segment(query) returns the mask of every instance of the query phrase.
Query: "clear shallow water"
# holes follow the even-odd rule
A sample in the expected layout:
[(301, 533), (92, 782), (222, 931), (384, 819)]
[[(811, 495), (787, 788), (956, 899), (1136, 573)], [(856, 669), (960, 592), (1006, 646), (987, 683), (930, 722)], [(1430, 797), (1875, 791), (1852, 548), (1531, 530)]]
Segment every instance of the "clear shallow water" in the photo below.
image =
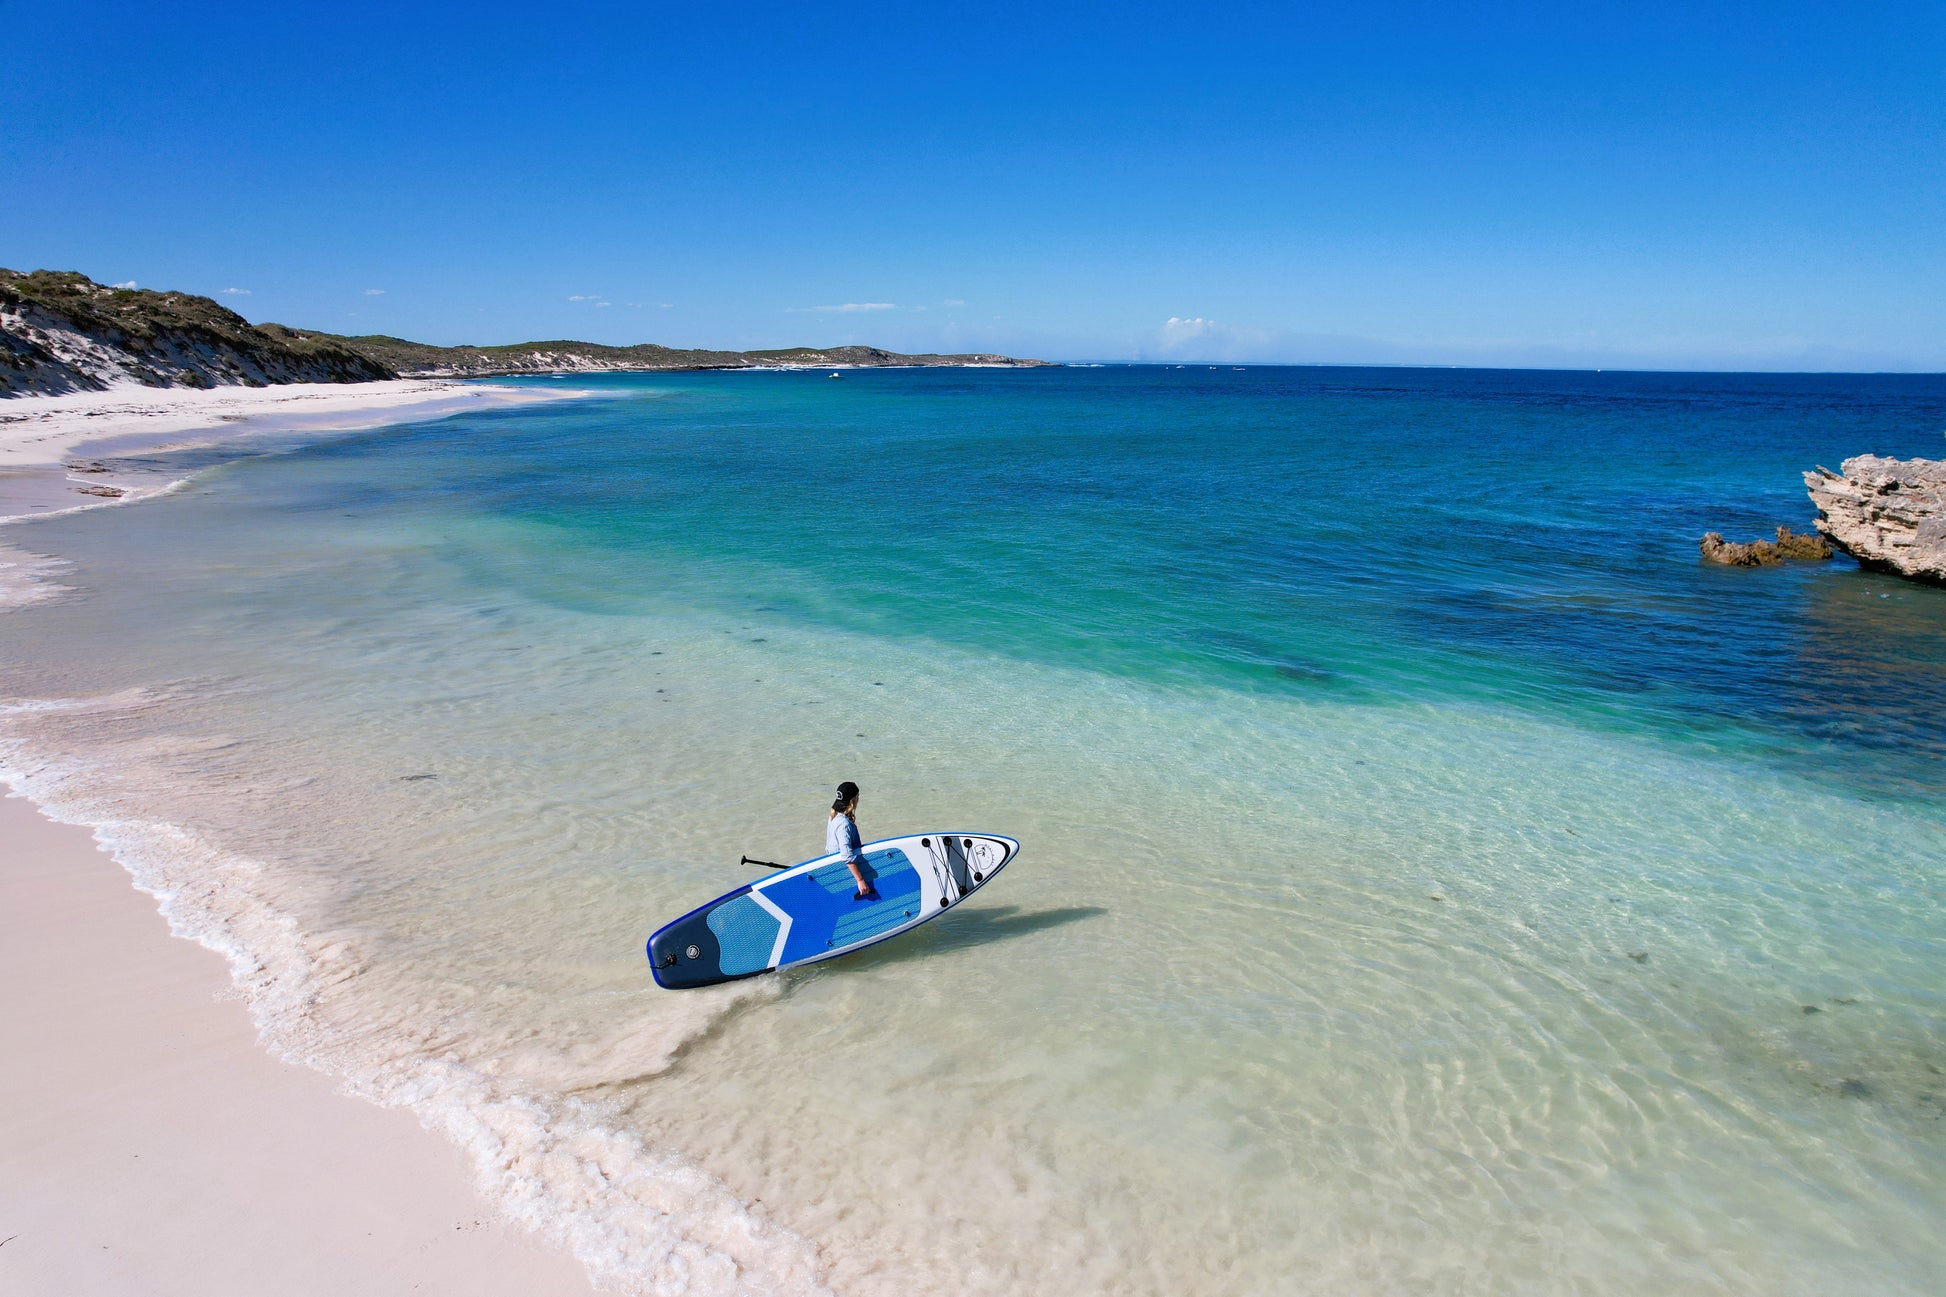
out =
[[(1858, 452), (1939, 455), (1946, 380), (1229, 369), (679, 376), (604, 380), (590, 401), (386, 431), (218, 467), (172, 498), (13, 528), (8, 542), (64, 559), (70, 595), (0, 616), (8, 769), (113, 839), (186, 930), (231, 951), (271, 1043), (418, 1111), (474, 1150), (491, 1193), (577, 1250), (601, 1279), (650, 1291), (853, 1292), (1923, 1292), (1946, 1259), (1946, 813), (1946, 596), (1841, 564), (1739, 573), (1698, 564), (1695, 537), (1809, 523), (1798, 472)], [(953, 823), (1014, 833), (1026, 854), (970, 908), (867, 955), (707, 994), (656, 992), (639, 947), (658, 923), (742, 880), (737, 855), (798, 859), (818, 849), (829, 785), (863, 783), (867, 836)]]

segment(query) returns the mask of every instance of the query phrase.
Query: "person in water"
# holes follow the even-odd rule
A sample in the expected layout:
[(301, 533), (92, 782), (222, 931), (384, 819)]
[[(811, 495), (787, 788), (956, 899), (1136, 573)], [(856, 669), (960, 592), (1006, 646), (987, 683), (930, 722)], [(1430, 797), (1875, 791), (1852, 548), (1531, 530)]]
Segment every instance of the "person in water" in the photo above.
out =
[(860, 834), (855, 821), (855, 815), (860, 797), (860, 788), (850, 780), (840, 784), (828, 818), (826, 848), (827, 854), (841, 854), (857, 885), (855, 900), (877, 900), (879, 896), (874, 885), (868, 881), (863, 871), (865, 862)]

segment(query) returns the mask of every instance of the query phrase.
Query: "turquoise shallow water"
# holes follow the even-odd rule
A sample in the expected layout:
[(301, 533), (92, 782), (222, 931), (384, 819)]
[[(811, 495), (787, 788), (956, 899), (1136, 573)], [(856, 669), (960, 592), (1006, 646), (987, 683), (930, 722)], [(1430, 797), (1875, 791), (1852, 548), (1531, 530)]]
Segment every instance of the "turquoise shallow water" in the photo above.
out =
[[(14, 528), (8, 542), (63, 559), (69, 595), (0, 616), (8, 770), (108, 835), (185, 930), (230, 951), (271, 1043), (420, 1113), (472, 1149), (490, 1193), (579, 1253), (602, 1280), (645, 1291), (888, 1292), (1923, 1292), (1946, 1259), (1946, 914), (1946, 594), (1834, 564), (1741, 573), (1700, 565), (1695, 537), (1809, 524), (1799, 472), (1853, 453), (1939, 454), (1946, 380), (1220, 368), (659, 376), (594, 380), (589, 399), (354, 436), (212, 467), (174, 497)], [(868, 837), (952, 823), (1018, 836), (1023, 857), (968, 909), (867, 955), (714, 993), (656, 992), (639, 945), (659, 923), (742, 880), (737, 855), (795, 859), (818, 851), (828, 787), (860, 781)]]

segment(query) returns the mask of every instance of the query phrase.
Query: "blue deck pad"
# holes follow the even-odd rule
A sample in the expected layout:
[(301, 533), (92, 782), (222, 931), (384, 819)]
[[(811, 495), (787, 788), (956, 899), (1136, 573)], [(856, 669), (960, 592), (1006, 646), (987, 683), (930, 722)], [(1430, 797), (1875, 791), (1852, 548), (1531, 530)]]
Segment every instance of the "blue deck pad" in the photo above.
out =
[(720, 945), (719, 967), (723, 974), (733, 976), (760, 971), (769, 967), (780, 924), (774, 916), (745, 893), (718, 905), (708, 913), (706, 922)]
[(902, 849), (890, 848), (866, 853), (867, 877), (873, 880), (881, 899), (862, 903), (854, 900), (855, 884), (845, 864), (837, 863), (763, 887), (763, 896), (794, 919), (780, 963), (787, 965), (864, 942), (920, 916), (920, 880)]

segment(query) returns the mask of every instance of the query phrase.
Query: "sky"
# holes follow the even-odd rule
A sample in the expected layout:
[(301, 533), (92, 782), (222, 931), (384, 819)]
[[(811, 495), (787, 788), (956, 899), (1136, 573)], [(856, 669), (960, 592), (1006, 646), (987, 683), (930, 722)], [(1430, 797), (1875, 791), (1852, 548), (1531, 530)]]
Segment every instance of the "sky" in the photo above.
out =
[(451, 344), (557, 339), (739, 348), (867, 342), (900, 350), (996, 351), (1061, 359), (1715, 369), (1946, 370), (1946, 4), (1611, 4), (956, 5), (372, 4), (295, 5), (0, 0), (0, 265), (208, 294), (254, 321)]

